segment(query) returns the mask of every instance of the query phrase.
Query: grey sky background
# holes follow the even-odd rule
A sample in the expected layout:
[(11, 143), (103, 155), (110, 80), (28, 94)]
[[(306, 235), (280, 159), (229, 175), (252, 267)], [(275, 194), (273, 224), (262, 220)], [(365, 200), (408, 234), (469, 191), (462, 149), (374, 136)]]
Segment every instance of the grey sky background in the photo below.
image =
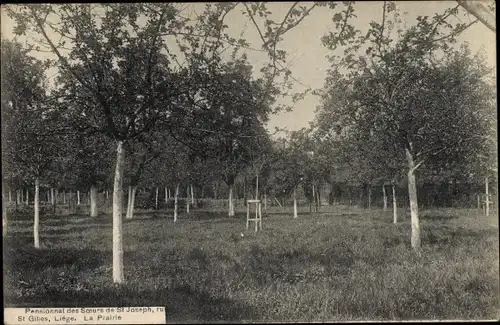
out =
[[(288, 58), (287, 63), (291, 68), (293, 77), (300, 81), (295, 84), (293, 91), (300, 92), (309, 87), (316, 89), (322, 88), (329, 64), (326, 56), (331, 52), (321, 44), (321, 37), (329, 31), (336, 31), (332, 18), (334, 11), (326, 8), (315, 8), (309, 16), (305, 18), (299, 26), (288, 32), (279, 47), (287, 51)], [(310, 95), (295, 105), (293, 111), (281, 113), (272, 116), (267, 128), (272, 132), (276, 127), (296, 130), (308, 126), (313, 119), (316, 107), (319, 103), (319, 98)], [(478, 22), (460, 35), (456, 47), (467, 41), (473, 53), (483, 50), (488, 63), (492, 67), (496, 67), (496, 57), (495, 34), (482, 24)], [(457, 5), (457, 1), (395, 1), (402, 15), (408, 28), (415, 24), (417, 16), (433, 16)], [(226, 23), (230, 28), (230, 34), (236, 38), (242, 34), (254, 49), (260, 49), (262, 43), (255, 28), (249, 20), (241, 14), (242, 8), (238, 7), (226, 17)], [(357, 18), (351, 22), (355, 27), (365, 32), (370, 21), (380, 22), (382, 17), (382, 1), (363, 1), (355, 3), (354, 7)], [(272, 11), (276, 21), (281, 21), (290, 7), (291, 2), (276, 2), (265, 4)], [(249, 60), (255, 67), (256, 72), (262, 64), (268, 60), (267, 54), (257, 51), (245, 50)], [(2, 36), (8, 39), (13, 39), (12, 29), (13, 23), (2, 9), (1, 30)], [(204, 3), (185, 4), (188, 8), (189, 13), (199, 14), (203, 12)], [(459, 16), (463, 23), (474, 19), (473, 15), (468, 16), (462, 7)], [(36, 58), (45, 58), (50, 57), (48, 53), (32, 53)], [(301, 4), (308, 7), (312, 6), (312, 2), (305, 2)], [(336, 54), (342, 54), (343, 48), (336, 49)], [(47, 72), (48, 77), (54, 74), (56, 70)], [(287, 104), (292, 102), (284, 100)]]

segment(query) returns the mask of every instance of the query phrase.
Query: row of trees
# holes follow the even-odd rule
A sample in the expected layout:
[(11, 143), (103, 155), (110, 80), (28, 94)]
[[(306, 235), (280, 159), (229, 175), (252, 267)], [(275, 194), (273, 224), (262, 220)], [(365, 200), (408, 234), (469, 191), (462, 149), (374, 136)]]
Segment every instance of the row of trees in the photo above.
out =
[[(41, 183), (48, 187), (90, 191), (92, 216), (97, 216), (97, 188), (113, 188), (113, 280), (123, 283), (122, 214), (124, 185), (130, 189), (126, 217), (132, 219), (136, 187), (147, 183), (149, 187), (173, 187), (177, 198), (180, 187), (211, 184), (223, 180), (228, 186), (228, 216), (234, 216), (233, 200), (235, 180), (239, 177), (253, 179), (256, 198), (264, 192), (277, 197), (296, 196), (298, 186), (303, 183), (304, 192), (311, 202), (319, 202), (318, 189), (322, 182), (336, 178), (340, 170), (349, 169), (350, 179), (363, 184), (392, 184), (402, 177), (407, 178), (412, 220), (412, 245), (417, 251), (420, 246), (416, 184), (417, 173), (425, 169), (420, 177), (462, 177), (469, 180), (490, 175), (494, 148), (494, 92), (483, 61), (465, 48), (455, 49), (449, 45), (468, 25), (447, 23), (446, 19), (458, 13), (457, 7), (431, 18), (420, 16), (417, 25), (404, 32), (396, 28), (401, 21), (394, 3), (384, 1), (382, 23), (371, 22), (366, 36), (348, 23), (354, 15), (353, 3), (314, 3), (309, 8), (293, 3), (281, 22), (275, 22), (265, 4), (207, 4), (203, 13), (194, 19), (186, 18), (180, 4), (22, 5), (7, 8), (9, 16), (16, 21), (15, 34), (35, 36), (33, 47), (26, 48), (17, 42), (2, 39), (2, 135), (3, 184), (15, 189), (34, 185), (34, 243), (39, 248), (39, 188)], [(286, 67), (286, 53), (277, 46), (285, 33), (299, 24), (317, 6), (326, 6), (335, 11), (332, 19), (339, 32), (327, 34), (321, 41), (333, 52), (340, 44), (346, 48), (342, 58), (333, 56), (316, 122), (309, 129), (292, 132), (285, 147), (273, 141), (264, 126), (270, 115), (278, 109), (277, 100), (291, 84), (290, 72)], [(245, 39), (231, 37), (223, 20), (237, 7), (252, 22), (262, 41), (262, 50), (270, 59), (256, 76), (243, 49), (250, 47)], [(28, 55), (32, 49), (53, 53), (54, 59), (39, 61)], [(45, 74), (48, 68), (58, 68), (58, 75), (50, 86)]]

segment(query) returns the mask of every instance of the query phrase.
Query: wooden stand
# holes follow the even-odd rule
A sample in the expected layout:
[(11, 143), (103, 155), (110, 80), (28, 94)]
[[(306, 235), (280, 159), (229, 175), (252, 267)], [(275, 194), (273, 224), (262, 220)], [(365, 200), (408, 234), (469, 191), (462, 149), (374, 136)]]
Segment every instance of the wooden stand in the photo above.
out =
[[(247, 200), (247, 212), (246, 229), (249, 229), (249, 222), (251, 221), (255, 222), (255, 231), (259, 230), (257, 229), (259, 225), (261, 230), (262, 230), (262, 220), (261, 205), (261, 201), (259, 200)], [(250, 218), (250, 206), (251, 204), (255, 204), (256, 211), (255, 212), (255, 218)]]

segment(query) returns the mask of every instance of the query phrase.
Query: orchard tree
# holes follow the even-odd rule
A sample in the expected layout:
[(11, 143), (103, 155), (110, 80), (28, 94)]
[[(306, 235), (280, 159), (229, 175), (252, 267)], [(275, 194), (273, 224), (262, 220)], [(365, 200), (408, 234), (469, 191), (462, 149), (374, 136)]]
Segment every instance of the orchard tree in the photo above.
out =
[(50, 98), (45, 92), (46, 86), (45, 73), (46, 65), (42, 62), (33, 58), (23, 49), (19, 43), (2, 40), (1, 48), (2, 64), (2, 140), (4, 146), (2, 152), (3, 171), (9, 175), (18, 176), (25, 180), (27, 184), (34, 184), (35, 193), (34, 200), (34, 248), (40, 248), (39, 227), (39, 193), (40, 181), (50, 179), (50, 171), (54, 170), (59, 160), (58, 154), (69, 140), (53, 134), (48, 134), (47, 130), (58, 130), (58, 120), (49, 112)]

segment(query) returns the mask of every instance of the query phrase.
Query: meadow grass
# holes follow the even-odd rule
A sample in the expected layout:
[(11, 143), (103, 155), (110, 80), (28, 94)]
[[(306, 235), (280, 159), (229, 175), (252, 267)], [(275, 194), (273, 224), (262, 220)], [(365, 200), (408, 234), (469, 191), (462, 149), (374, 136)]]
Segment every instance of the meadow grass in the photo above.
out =
[(499, 319), (499, 241), (497, 216), (486, 218), (478, 210), (452, 209), (426, 210), (421, 211), (422, 253), (419, 257), (410, 249), (410, 228), (408, 212), (402, 212), (401, 222), (393, 225), (391, 212), (336, 206), (329, 212), (315, 214), (303, 213), (295, 220), (290, 213), (282, 214), (281, 209), (263, 214), (263, 231), (246, 230), (244, 212), (230, 219), (222, 212), (193, 210), (191, 214), (181, 214), (177, 223), (163, 211), (137, 213), (133, 221), (124, 221), (124, 257), (126, 285), (112, 285), (112, 246), (111, 215), (104, 215), (94, 218), (82, 215), (58, 216), (47, 214), (41, 218), (41, 249), (32, 249), (32, 222), (29, 215), (11, 217), (8, 234), (4, 241), (5, 306), (69, 307), (106, 306), (166, 306), (168, 322), (247, 321), (314, 321), (437, 319)]

